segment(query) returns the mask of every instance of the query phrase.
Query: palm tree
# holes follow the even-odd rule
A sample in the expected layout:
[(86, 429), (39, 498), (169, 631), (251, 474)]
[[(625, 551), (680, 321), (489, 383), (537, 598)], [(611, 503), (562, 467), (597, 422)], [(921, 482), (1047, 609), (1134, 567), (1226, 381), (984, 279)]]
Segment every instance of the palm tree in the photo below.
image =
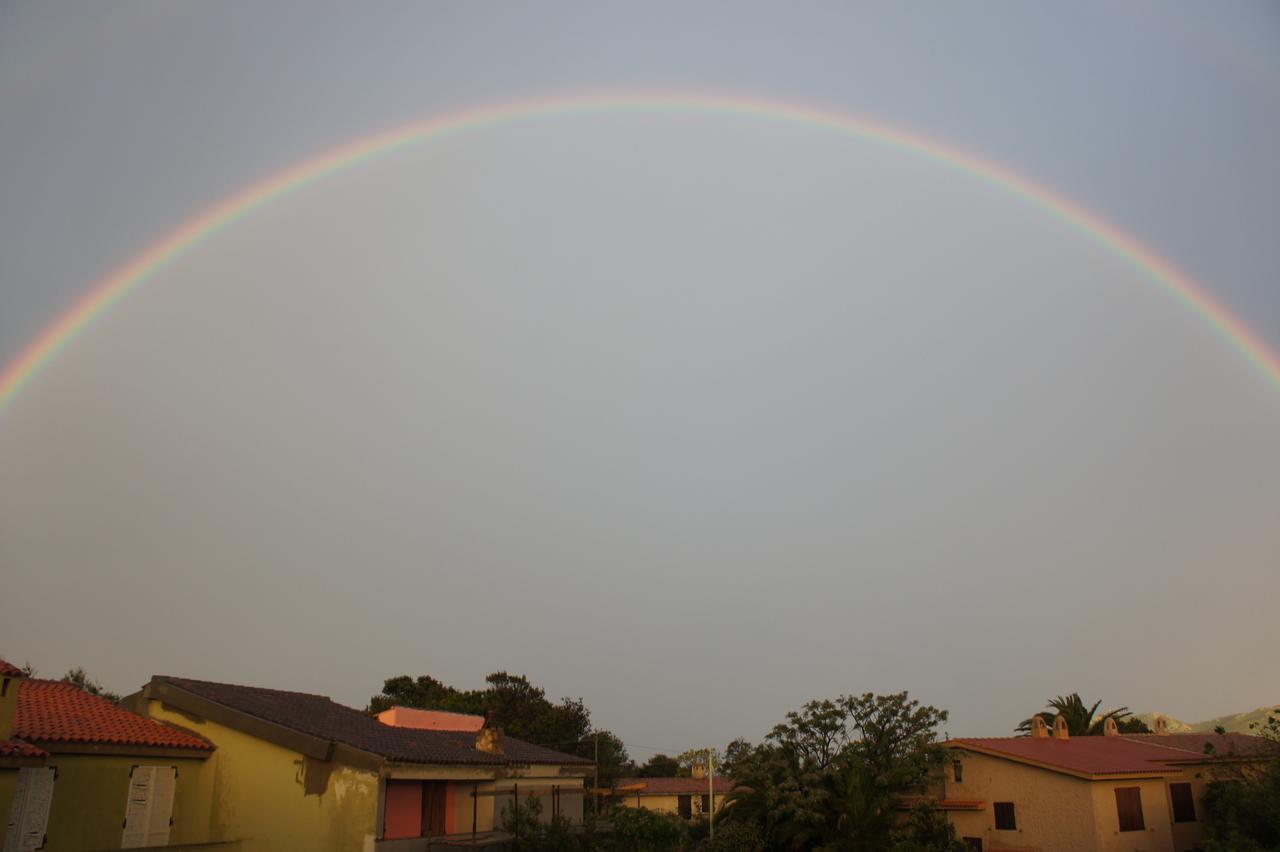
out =
[[(1066, 696), (1058, 696), (1047, 702), (1047, 709), (1054, 712), (1056, 716), (1066, 720), (1068, 733), (1072, 736), (1097, 736), (1103, 733), (1107, 718), (1114, 719), (1123, 729), (1133, 714), (1128, 707), (1121, 707), (1107, 711), (1098, 716), (1099, 700), (1089, 708), (1077, 692)], [(1015, 729), (1017, 733), (1030, 734), (1033, 719), (1029, 718), (1022, 721)]]

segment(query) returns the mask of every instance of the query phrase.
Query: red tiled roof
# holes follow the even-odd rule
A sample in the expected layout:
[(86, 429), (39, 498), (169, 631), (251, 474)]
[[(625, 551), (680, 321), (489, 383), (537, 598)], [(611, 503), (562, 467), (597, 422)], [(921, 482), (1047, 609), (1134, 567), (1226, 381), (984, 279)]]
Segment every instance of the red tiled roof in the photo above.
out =
[(1039, 764), (1051, 768), (1084, 775), (1158, 774), (1176, 771), (1169, 764), (1187, 756), (1185, 751), (1117, 736), (1084, 736), (1067, 739), (1025, 737), (1001, 738), (967, 738), (947, 741), (946, 746), (990, 753), (1020, 762)]
[[(1166, 734), (1137, 734), (1121, 735), (1126, 739), (1136, 742), (1157, 745), (1188, 752), (1177, 759), (1185, 761), (1209, 757), (1218, 758), (1274, 756), (1280, 754), (1280, 746), (1262, 737), (1243, 733), (1170, 733)], [(1212, 745), (1212, 752), (1206, 752), (1206, 746)]]
[(17, 706), (13, 724), (13, 736), (39, 743), (78, 743), (188, 749), (211, 751), (213, 746), (203, 739), (182, 730), (167, 726), (125, 710), (102, 698), (91, 694), (71, 684), (39, 679), (23, 679), (20, 684)]
[[(614, 788), (622, 795), (696, 795), (709, 793), (709, 781), (705, 778), (700, 779), (680, 777), (641, 777), (618, 779)], [(730, 778), (717, 776), (714, 781), (714, 790), (717, 795), (726, 795), (734, 790), (736, 783)], [(644, 785), (641, 789), (620, 790), (619, 788), (636, 788)]]
[(25, 672), (20, 668), (12, 664), (5, 660), (0, 659), (0, 676), (7, 677), (17, 677), (24, 676)]
[(0, 758), (34, 758), (47, 757), (47, 752), (19, 740), (10, 739), (8, 740), (0, 740)]

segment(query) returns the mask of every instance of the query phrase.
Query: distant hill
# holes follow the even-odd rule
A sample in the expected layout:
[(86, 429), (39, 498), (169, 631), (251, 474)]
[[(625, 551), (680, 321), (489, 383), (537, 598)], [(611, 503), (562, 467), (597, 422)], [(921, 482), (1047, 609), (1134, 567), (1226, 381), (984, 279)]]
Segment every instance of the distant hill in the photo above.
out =
[(1167, 722), (1170, 733), (1196, 732), (1213, 732), (1219, 725), (1229, 732), (1249, 733), (1257, 730), (1249, 728), (1251, 723), (1256, 723), (1260, 726), (1266, 722), (1268, 714), (1280, 714), (1280, 704), (1269, 707), (1262, 707), (1247, 712), (1219, 717), (1201, 722), (1187, 723), (1166, 714), (1155, 712), (1140, 714), (1134, 716), (1154, 729), (1156, 718), (1163, 717)]

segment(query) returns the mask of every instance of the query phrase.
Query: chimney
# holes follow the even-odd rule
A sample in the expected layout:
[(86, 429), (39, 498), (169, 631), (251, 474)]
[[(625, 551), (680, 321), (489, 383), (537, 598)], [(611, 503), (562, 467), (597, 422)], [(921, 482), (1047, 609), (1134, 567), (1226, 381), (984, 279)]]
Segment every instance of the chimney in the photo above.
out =
[(478, 751), (499, 756), (503, 755), (503, 733), (501, 728), (487, 725), (478, 732), (476, 739), (476, 747)]
[(1168, 721), (1166, 717), (1162, 716), (1156, 716), (1154, 720), (1154, 733), (1162, 735), (1168, 734)]
[(1053, 739), (1064, 740), (1069, 740), (1069, 733), (1067, 723), (1064, 717), (1060, 715), (1055, 718), (1053, 729)]
[(18, 697), (21, 682), (25, 677), (25, 672), (0, 658), (0, 740), (6, 740), (10, 738), (17, 707)]
[(692, 778), (697, 779), (706, 779), (707, 772), (705, 764), (699, 762), (692, 765), (691, 770)]
[(1038, 715), (1032, 717), (1031, 734), (1032, 738), (1041, 739), (1048, 738), (1049, 735), (1047, 725), (1043, 717)]
[(1105, 719), (1103, 732), (1105, 736), (1113, 737), (1119, 735), (1118, 727), (1114, 717), (1109, 717)]

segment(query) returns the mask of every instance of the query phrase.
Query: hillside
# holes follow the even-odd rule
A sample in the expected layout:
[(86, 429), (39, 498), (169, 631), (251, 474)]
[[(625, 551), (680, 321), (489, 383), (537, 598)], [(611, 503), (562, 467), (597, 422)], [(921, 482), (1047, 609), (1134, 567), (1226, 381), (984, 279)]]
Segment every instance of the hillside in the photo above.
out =
[(1183, 732), (1212, 732), (1220, 725), (1228, 732), (1251, 733), (1257, 730), (1249, 728), (1251, 724), (1256, 723), (1260, 726), (1265, 723), (1268, 713), (1280, 714), (1280, 704), (1269, 707), (1261, 707), (1254, 710), (1193, 723), (1186, 723), (1167, 714), (1156, 712), (1136, 714), (1136, 718), (1140, 719), (1153, 729), (1156, 717), (1164, 717), (1167, 721), (1169, 731), (1174, 733)]

